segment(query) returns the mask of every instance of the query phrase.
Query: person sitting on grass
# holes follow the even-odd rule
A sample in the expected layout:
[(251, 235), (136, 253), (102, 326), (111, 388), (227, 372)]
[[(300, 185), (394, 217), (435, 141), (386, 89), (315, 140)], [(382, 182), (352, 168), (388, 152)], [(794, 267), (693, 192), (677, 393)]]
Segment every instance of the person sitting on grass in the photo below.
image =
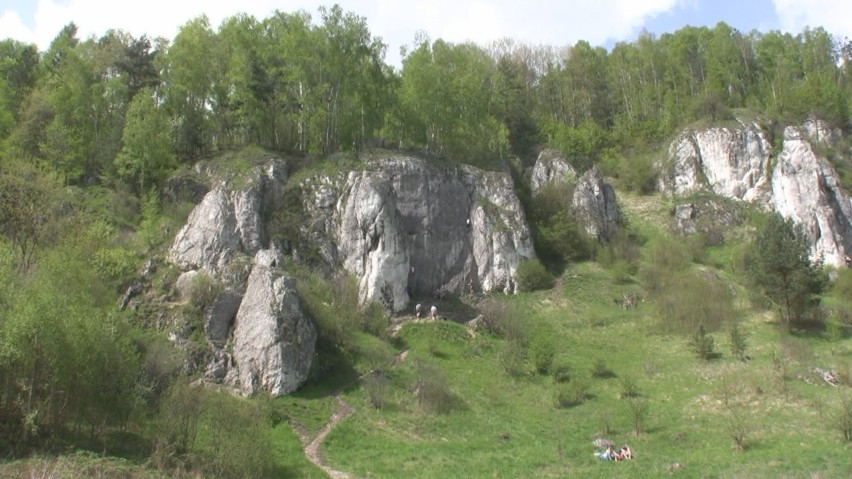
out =
[(614, 461), (618, 459), (615, 452), (613, 446), (607, 446), (607, 448), (602, 452), (598, 454), (599, 459), (607, 461)]
[(617, 455), (617, 460), (628, 460), (633, 459), (633, 456), (632, 451), (628, 445), (624, 444), (623, 444), (620, 449), (620, 450)]

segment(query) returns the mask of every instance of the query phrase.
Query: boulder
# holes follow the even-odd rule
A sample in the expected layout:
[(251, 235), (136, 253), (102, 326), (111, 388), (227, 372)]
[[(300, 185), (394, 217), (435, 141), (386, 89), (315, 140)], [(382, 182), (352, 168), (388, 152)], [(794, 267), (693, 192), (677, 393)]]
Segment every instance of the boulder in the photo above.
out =
[(577, 176), (577, 172), (560, 151), (553, 149), (545, 149), (540, 153), (534, 166), (530, 178), (531, 190), (534, 195), (546, 185), (549, 184), (565, 182), (573, 182)]
[(604, 182), (603, 175), (596, 166), (584, 174), (578, 181), (574, 191), (572, 202), (575, 216), (588, 235), (604, 243), (614, 236), (618, 228), (619, 213), (615, 192), (611, 185)]
[(233, 335), (234, 345), (233, 357), (238, 373), (238, 387), (247, 396), (264, 390), (275, 396), (292, 393), (306, 380), (314, 354), (317, 332), (311, 321), (302, 313), (294, 279), (279, 268), (284, 259), (277, 250), (260, 250), (256, 255), (245, 293), (236, 316)]

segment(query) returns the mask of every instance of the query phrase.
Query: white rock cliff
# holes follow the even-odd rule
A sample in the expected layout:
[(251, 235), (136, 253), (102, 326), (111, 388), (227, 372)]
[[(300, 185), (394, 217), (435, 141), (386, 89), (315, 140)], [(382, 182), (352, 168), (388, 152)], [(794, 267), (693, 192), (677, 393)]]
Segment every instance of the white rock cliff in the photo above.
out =
[(820, 121), (810, 120), (801, 127), (788, 127), (784, 130), (783, 145), (770, 172), (771, 145), (757, 123), (740, 121), (737, 128), (711, 128), (699, 131), (687, 130), (671, 144), (667, 166), (661, 165), (659, 190), (674, 195), (684, 195), (703, 190), (730, 198), (754, 202), (801, 225), (811, 240), (813, 258), (834, 266), (845, 265), (844, 258), (852, 253), (852, 205), (848, 194), (840, 187), (836, 172), (830, 162), (815, 152), (813, 144), (820, 142), (836, 142), (840, 132), (829, 130)]

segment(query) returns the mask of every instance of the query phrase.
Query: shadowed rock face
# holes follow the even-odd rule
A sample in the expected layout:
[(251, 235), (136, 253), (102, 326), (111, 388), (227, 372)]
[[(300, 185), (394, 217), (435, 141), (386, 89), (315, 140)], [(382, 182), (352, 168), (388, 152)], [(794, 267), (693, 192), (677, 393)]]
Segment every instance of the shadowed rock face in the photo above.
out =
[(770, 172), (770, 145), (757, 124), (740, 122), (740, 128), (711, 128), (701, 131), (686, 131), (669, 148), (669, 167), (662, 169), (659, 188), (668, 194), (680, 195), (705, 190), (730, 198), (754, 202), (771, 211), (775, 211), (801, 225), (810, 238), (813, 258), (822, 258), (827, 265), (842, 266), (846, 255), (852, 254), (852, 205), (848, 194), (840, 187), (836, 172), (829, 162), (815, 153), (812, 144), (836, 142), (840, 136), (839, 132), (829, 130), (817, 121), (810, 120), (801, 127), (787, 127), (784, 132), (783, 147), (776, 159), (776, 164)]
[(572, 203), (578, 220), (588, 235), (602, 242), (606, 242), (615, 235), (618, 227), (618, 208), (615, 192), (611, 185), (605, 183), (602, 174), (599, 169), (595, 166), (580, 178), (575, 189)]
[[(339, 188), (341, 194), (334, 212), (326, 212), (330, 219), (320, 224), (340, 224), (336, 234), (337, 244), (324, 248), (335, 250), (345, 268), (360, 278), (362, 299), (378, 300), (392, 310), (399, 311), (407, 306), (410, 296), (430, 296), (447, 293), (459, 293), (469, 287), (485, 291), (495, 290), (512, 293), (517, 289), (512, 276), (521, 260), (534, 257), (529, 230), (520, 203), (515, 195), (510, 178), (506, 174), (486, 172), (471, 167), (438, 165), (410, 157), (393, 156), (373, 162), (374, 169), (350, 174)], [(305, 206), (322, 204), (316, 197)], [(317, 189), (323, 194), (327, 194), (327, 189)]]

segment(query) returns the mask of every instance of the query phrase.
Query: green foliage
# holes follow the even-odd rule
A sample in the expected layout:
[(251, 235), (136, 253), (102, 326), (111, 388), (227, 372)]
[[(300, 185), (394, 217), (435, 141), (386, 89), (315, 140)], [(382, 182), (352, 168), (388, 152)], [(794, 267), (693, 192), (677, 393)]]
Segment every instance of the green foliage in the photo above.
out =
[(595, 257), (596, 261), (612, 270), (615, 278), (618, 282), (626, 283), (630, 281), (632, 276), (638, 272), (639, 262), (641, 255), (641, 247), (640, 240), (635, 234), (631, 233), (625, 228), (620, 228), (613, 237), (608, 242), (597, 249)]
[(845, 393), (840, 396), (839, 403), (833, 415), (831, 423), (833, 424), (835, 428), (841, 435), (846, 443), (852, 442), (852, 397)]
[[(113, 311), (114, 306), (94, 269), (80, 252), (70, 248), (52, 251), (41, 260), (36, 271), (11, 299), (6, 318), (0, 325), (0, 370), (5, 370), (14, 381), (8, 381), (0, 391), (3, 407), (15, 406), (3, 412), (13, 421), (5, 423), (26, 442), (34, 431), (50, 436), (69, 424), (89, 427), (93, 436), (103, 434), (106, 426), (126, 426), (137, 405), (138, 391), (135, 385), (139, 366), (138, 354), (127, 332), (128, 326)], [(16, 429), (27, 424), (27, 429)]]
[(664, 285), (664, 290), (656, 292), (654, 297), (661, 321), (660, 327), (667, 332), (687, 333), (694, 330), (700, 325), (707, 328), (711, 331), (717, 330), (724, 323), (735, 319), (739, 316), (734, 305), (734, 296), (729, 286), (718, 278), (707, 274), (687, 272), (672, 276), (672, 282)]
[(220, 392), (204, 394), (203, 411), (198, 426), (198, 433), (193, 452), (197, 455), (198, 467), (206, 476), (234, 479), (248, 479), (273, 476), (273, 448), (267, 433), (269, 426), (267, 413), (263, 410), (262, 403), (252, 402)]
[(537, 259), (531, 259), (520, 262), (516, 270), (515, 275), (518, 286), (521, 291), (533, 291), (541, 289), (548, 289), (552, 287), (554, 283), (553, 275), (549, 273), (542, 263)]
[(552, 371), (556, 350), (555, 341), (553, 331), (540, 329), (531, 334), (527, 347), (533, 372), (537, 374), (546, 374)]
[(211, 305), (215, 299), (221, 292), (223, 286), (214, 278), (207, 273), (202, 271), (194, 275), (189, 283), (188, 294), (189, 303), (194, 307), (201, 310)]
[(569, 158), (572, 165), (581, 173), (589, 169), (594, 165), (600, 162), (602, 152), (609, 146), (610, 139), (607, 131), (598, 124), (591, 120), (587, 120), (577, 127), (572, 127), (562, 123), (553, 123), (545, 124), (543, 129), (547, 138), (547, 146), (559, 150)]
[(613, 372), (602, 358), (597, 358), (591, 367), (590, 371), (593, 377), (600, 378), (606, 378), (615, 376), (614, 372)]
[(588, 399), (589, 393), (588, 394), (589, 384), (584, 378), (576, 378), (557, 388), (554, 400), (554, 404), (556, 408), (562, 409), (574, 407), (583, 404)]
[(413, 392), (419, 406), (425, 411), (432, 414), (447, 414), (458, 407), (456, 399), (449, 388), (446, 377), (440, 370), (433, 366), (424, 362), (417, 362), (414, 368), (416, 377)]
[(593, 243), (575, 217), (574, 210), (572, 205), (574, 184), (550, 184), (541, 189), (535, 196), (530, 199), (527, 211), (533, 231), (533, 238), (538, 254), (543, 258), (555, 261), (578, 260), (588, 259), (591, 255), (594, 248)]
[(439, 156), (446, 156), (454, 160), (491, 168), (495, 167), (507, 156), (509, 131), (490, 108), (497, 103), (496, 93), (491, 86), (496, 73), (496, 65), (482, 48), (469, 43), (455, 45), (441, 40), (430, 43), (427, 39), (423, 39), (404, 59), (401, 75), (400, 106), (395, 123), (400, 127), (394, 134), (401, 144), (425, 147), (426, 151)]
[(130, 183), (137, 183), (140, 192), (145, 192), (153, 184), (157, 184), (173, 171), (176, 165), (176, 161), (172, 148), (172, 141), (166, 113), (158, 107), (152, 90), (144, 89), (135, 96), (128, 108), (122, 139), (123, 146), (115, 159), (115, 165), (120, 176)]
[(329, 280), (317, 272), (297, 267), (294, 272), (297, 278), (297, 286), (303, 310), (314, 321), (321, 339), (344, 351), (354, 352), (355, 345), (353, 341), (355, 332), (362, 331), (381, 337), (385, 335), (391, 321), (381, 306), (376, 304), (360, 305), (357, 279), (348, 275), (338, 275)]
[(820, 303), (819, 295), (824, 291), (827, 284), (827, 277), (820, 263), (811, 261), (809, 257), (810, 251), (809, 242), (801, 227), (777, 214), (768, 217), (750, 247), (746, 267), (750, 279), (765, 295), (781, 308), (783, 325), (788, 328), (806, 318), (806, 314)]
[(715, 340), (705, 329), (703, 325), (700, 325), (689, 341), (689, 348), (697, 357), (703, 360), (709, 360), (716, 357), (715, 346)]
[(729, 338), (731, 354), (739, 360), (746, 360), (746, 354), (748, 334), (742, 328), (739, 321), (732, 321), (729, 333)]
[(0, 172), (0, 233), (9, 240), (16, 254), (16, 259), (19, 269), (26, 270), (34, 263), (37, 251), (44, 246), (48, 239), (57, 198), (56, 191), (59, 187), (51, 177), (24, 165), (15, 165), (16, 172)]
[(265, 431), (269, 426), (267, 413), (263, 408), (263, 403), (251, 402), (219, 392), (210, 391), (198, 386), (191, 386), (184, 380), (179, 380), (172, 385), (160, 406), (157, 422), (158, 426), (153, 460), (159, 469), (165, 471), (185, 469), (201, 471), (205, 476), (240, 479), (245, 478), (270, 477), (272, 473), (272, 446)]

